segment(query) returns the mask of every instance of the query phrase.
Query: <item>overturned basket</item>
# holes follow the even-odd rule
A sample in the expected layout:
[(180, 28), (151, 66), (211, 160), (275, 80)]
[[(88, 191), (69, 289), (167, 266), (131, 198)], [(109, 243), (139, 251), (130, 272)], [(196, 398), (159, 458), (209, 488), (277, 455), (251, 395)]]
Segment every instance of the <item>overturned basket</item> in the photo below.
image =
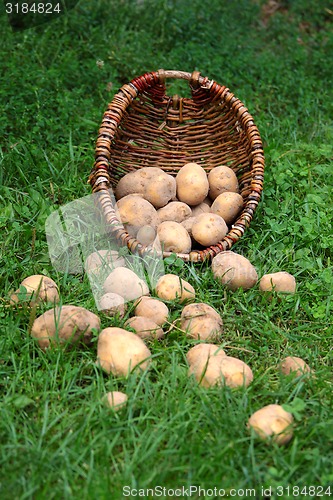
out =
[[(141, 244), (120, 226), (114, 208), (110, 188), (115, 187), (120, 178), (128, 172), (148, 166), (157, 167), (174, 176), (185, 163), (196, 162), (208, 172), (213, 168), (220, 165), (226, 165), (232, 168), (238, 177), (240, 192), (244, 200), (244, 208), (226, 236), (217, 244), (202, 250), (194, 250), (187, 254), (179, 254), (181, 258), (187, 261), (202, 261), (213, 257), (222, 251), (228, 250), (241, 238), (251, 221), (261, 196), (264, 173), (264, 155), (261, 137), (252, 117), (242, 102), (227, 88), (195, 72), (169, 71), (160, 70), (156, 72), (147, 73), (122, 86), (106, 110), (100, 129), (96, 145), (95, 163), (89, 179), (93, 192), (97, 194), (100, 206), (109, 230), (120, 245), (128, 246), (131, 251), (144, 255), (149, 249)], [(166, 94), (165, 82), (166, 78), (183, 79), (188, 80), (192, 98), (171, 97)], [(170, 255), (165, 251), (164, 256)]]

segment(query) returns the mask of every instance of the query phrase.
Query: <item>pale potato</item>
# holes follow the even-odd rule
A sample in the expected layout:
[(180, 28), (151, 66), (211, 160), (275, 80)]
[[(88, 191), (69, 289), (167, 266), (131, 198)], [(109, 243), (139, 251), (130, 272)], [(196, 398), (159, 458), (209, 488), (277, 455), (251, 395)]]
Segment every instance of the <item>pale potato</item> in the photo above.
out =
[(218, 385), (226, 386), (232, 388), (247, 387), (253, 380), (253, 374), (251, 368), (245, 363), (237, 358), (224, 355), (213, 355), (215, 354), (209, 356), (206, 363), (199, 362), (191, 364), (189, 370), (189, 375), (193, 375), (200, 385), (204, 387), (208, 387)]
[(165, 173), (166, 172), (161, 171), (161, 173), (154, 176), (147, 183), (145, 187), (143, 195), (145, 199), (151, 203), (156, 209), (163, 207), (171, 200), (176, 197), (176, 181), (174, 177)]
[(192, 228), (194, 223), (196, 219), (196, 217), (190, 217), (181, 222), (181, 224), (186, 230), (191, 238), (192, 238)]
[(287, 375), (292, 374), (298, 377), (299, 376), (312, 373), (309, 366), (302, 358), (294, 356), (288, 356), (282, 360), (279, 364), (279, 370), (282, 374)]
[(220, 348), (220, 346), (214, 344), (208, 343), (200, 343), (189, 349), (189, 350), (186, 356), (187, 361), (189, 365), (200, 363), (203, 369), (206, 364), (207, 364), (208, 360), (211, 356), (226, 356), (225, 351)]
[(196, 163), (186, 163), (179, 171), (176, 176), (177, 192), (177, 198), (181, 201), (189, 205), (199, 205), (207, 197), (209, 186), (207, 175), (204, 169)]
[(214, 277), (220, 281), (224, 285), (231, 290), (234, 291), (240, 288), (247, 290), (257, 284), (258, 276), (255, 268), (248, 259), (241, 255), (231, 251), (226, 251), (220, 253), (213, 258), (212, 263), (212, 269)]
[(293, 436), (292, 426), (293, 420), (292, 414), (284, 410), (283, 407), (277, 404), (270, 404), (260, 409), (251, 415), (248, 421), (248, 428), (252, 428), (259, 437), (264, 440), (270, 439), (279, 445), (287, 444)]
[(202, 213), (196, 217), (194, 222), (192, 226), (192, 238), (200, 244), (207, 247), (208, 246), (214, 245), (221, 241), (228, 232), (228, 228), (224, 220), (219, 215), (212, 213)]
[(163, 170), (155, 167), (142, 167), (144, 168), (130, 172), (122, 177), (118, 182), (115, 191), (115, 196), (117, 200), (131, 194), (140, 194), (143, 196), (146, 187), (151, 178), (164, 172)]
[(208, 174), (209, 190), (209, 197), (214, 201), (221, 193), (226, 191), (239, 192), (239, 186), (237, 177), (234, 171), (230, 167), (224, 166), (214, 167)]
[(133, 300), (144, 295), (149, 295), (149, 288), (146, 282), (138, 276), (135, 272), (128, 268), (124, 267), (118, 267), (112, 271), (104, 282), (103, 287), (104, 293), (115, 293), (123, 297), (125, 301)]
[(167, 221), (171, 221), (180, 223), (192, 216), (192, 211), (190, 207), (186, 204), (182, 202), (178, 201), (172, 201), (165, 206), (157, 210), (158, 219), (159, 223)]
[(226, 224), (230, 225), (234, 222), (241, 211), (244, 205), (244, 201), (242, 197), (239, 193), (226, 191), (216, 197), (210, 209), (213, 213), (217, 214), (223, 218)]
[(149, 368), (151, 352), (140, 337), (136, 334), (121, 328), (114, 327), (110, 327), (102, 330), (98, 337), (97, 348), (97, 363), (107, 374), (111, 373), (116, 376), (128, 376), (130, 372), (137, 368), (144, 370)]
[(104, 397), (102, 399), (103, 404), (107, 407), (112, 409), (114, 411), (118, 411), (123, 409), (126, 405), (128, 398), (128, 397), (125, 393), (118, 391), (112, 391), (107, 393), (106, 393)]
[(203, 213), (208, 213), (211, 211), (210, 208), (211, 205), (206, 202), (207, 198), (205, 198), (205, 200), (201, 203), (199, 205), (190, 207), (192, 212), (192, 216), (195, 217)]
[(171, 301), (174, 300), (179, 300), (179, 302), (184, 302), (188, 300), (195, 300), (195, 291), (192, 285), (178, 276), (173, 274), (166, 274), (160, 277), (156, 285), (155, 291), (157, 296), (163, 300)]
[(134, 316), (125, 321), (125, 326), (133, 328), (138, 336), (143, 339), (159, 339), (164, 336), (164, 332), (160, 325), (159, 325), (152, 319), (147, 317), (141, 316)]
[(293, 294), (296, 290), (296, 280), (294, 276), (289, 273), (284, 271), (280, 271), (275, 273), (265, 274), (261, 279), (259, 283), (259, 289), (262, 291), (270, 291), (274, 290), (277, 292), (289, 293)]
[(13, 305), (20, 302), (20, 301), (25, 302), (29, 301), (29, 305), (38, 304), (41, 302), (48, 303), (55, 303), (59, 302), (59, 292), (57, 284), (50, 278), (44, 275), (31, 275), (22, 281), (19, 288), (11, 295), (10, 300), (11, 304)]
[(191, 338), (202, 340), (215, 340), (219, 338), (223, 331), (223, 321), (217, 311), (207, 304), (203, 303), (195, 303), (185, 306), (181, 314), (181, 329), (186, 332), (186, 335)]
[(128, 195), (120, 199), (117, 203), (117, 215), (126, 230), (131, 236), (136, 237), (139, 230), (142, 226), (149, 225), (156, 229), (158, 223), (158, 219), (156, 209), (146, 200), (139, 196), (132, 194), (133, 195)]
[(157, 232), (155, 228), (149, 225), (143, 225), (139, 230), (136, 237), (139, 242), (143, 245), (146, 246), (151, 245), (154, 241), (156, 237)]
[(188, 253), (191, 251), (191, 247), (192, 243), (189, 235), (185, 228), (180, 224), (176, 222), (170, 221), (167, 221), (160, 223), (157, 229), (157, 235), (159, 239), (161, 246), (165, 252), (184, 253)]
[(143, 296), (137, 300), (135, 305), (134, 314), (137, 316), (143, 316), (151, 319), (155, 321), (159, 325), (163, 325), (167, 321), (169, 314), (169, 310), (166, 304), (160, 300), (155, 298), (146, 296)]
[(112, 317), (118, 314), (120, 317), (124, 317), (126, 310), (126, 305), (123, 297), (115, 293), (108, 292), (104, 294), (99, 301), (99, 310)]
[(31, 334), (38, 342), (39, 346), (43, 349), (47, 348), (52, 344), (60, 344), (81, 342), (88, 345), (92, 339), (93, 329), (100, 330), (100, 320), (98, 316), (85, 308), (72, 305), (63, 305), (47, 311), (36, 319), (32, 325)]

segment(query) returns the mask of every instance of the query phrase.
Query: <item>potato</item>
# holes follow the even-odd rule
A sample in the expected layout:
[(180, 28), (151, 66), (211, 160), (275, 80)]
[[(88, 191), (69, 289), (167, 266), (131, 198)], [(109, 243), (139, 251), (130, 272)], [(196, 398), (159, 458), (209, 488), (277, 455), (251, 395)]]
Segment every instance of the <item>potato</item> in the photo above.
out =
[(104, 293), (115, 293), (123, 297), (125, 301), (133, 300), (144, 295), (149, 295), (149, 288), (146, 282), (142, 279), (137, 276), (135, 272), (128, 268), (124, 267), (118, 267), (112, 271), (104, 282), (103, 287)]
[(139, 230), (136, 237), (137, 239), (142, 245), (147, 246), (151, 245), (154, 241), (157, 233), (155, 228), (149, 225), (143, 225)]
[(223, 331), (223, 323), (219, 314), (210, 305), (203, 303), (194, 303), (185, 306), (181, 314), (181, 330), (186, 331), (186, 335), (190, 338), (193, 338), (203, 340), (214, 340), (220, 337)]
[(155, 291), (158, 297), (164, 300), (179, 300), (180, 302), (184, 302), (187, 300), (195, 300), (195, 291), (193, 287), (186, 281), (176, 275), (172, 274), (167, 274), (160, 277), (156, 285)]
[(224, 166), (214, 167), (208, 174), (209, 190), (209, 197), (214, 200), (223, 192), (227, 191), (238, 192), (239, 190), (238, 180), (236, 175), (234, 171), (230, 167)]
[(201, 166), (196, 163), (187, 163), (179, 170), (176, 177), (177, 191), (177, 198), (181, 201), (190, 205), (200, 205), (207, 196), (209, 188), (209, 185), (206, 172)]
[(157, 212), (154, 207), (146, 200), (139, 196), (132, 194), (134, 195), (128, 195), (120, 199), (117, 203), (117, 214), (125, 229), (131, 236), (135, 237), (142, 226), (149, 225), (156, 229), (158, 222)]
[(113, 250), (102, 249), (92, 253), (86, 258), (84, 266), (87, 273), (98, 273), (102, 270), (106, 269), (111, 271), (113, 268), (125, 265), (125, 261), (123, 257), (121, 257), (117, 251)]
[(237, 358), (224, 355), (216, 355), (212, 354), (208, 359), (206, 363), (199, 362), (191, 364), (189, 370), (189, 375), (193, 374), (195, 378), (201, 386), (206, 387), (217, 385), (224, 385), (233, 388), (238, 388), (243, 386), (247, 387), (253, 380), (253, 375), (252, 371), (248, 365)]
[(311, 370), (309, 366), (302, 358), (294, 356), (288, 356), (280, 362), (279, 367), (279, 371), (285, 375), (289, 375), (291, 373), (297, 377), (306, 374), (310, 374)]
[(181, 224), (186, 230), (191, 238), (192, 238), (192, 228), (194, 223), (196, 219), (196, 217), (190, 217), (181, 222)]
[(172, 201), (165, 206), (157, 210), (158, 219), (159, 223), (167, 221), (172, 221), (180, 223), (192, 216), (192, 211), (190, 207), (186, 204), (182, 202), (176, 201)]
[(115, 293), (106, 293), (100, 298), (99, 303), (99, 309), (103, 312), (109, 316), (114, 316), (118, 313), (121, 318), (125, 316), (126, 308), (125, 302), (123, 297)]
[(169, 310), (166, 304), (159, 300), (151, 297), (143, 296), (136, 301), (134, 312), (135, 316), (143, 316), (151, 319), (155, 321), (159, 325), (163, 325), (167, 321), (169, 314)]
[(275, 272), (277, 273), (266, 274), (262, 277), (259, 283), (259, 289), (262, 291), (270, 291), (275, 290), (276, 292), (291, 293), (295, 293), (296, 287), (296, 281), (294, 276), (285, 271)]
[(138, 336), (143, 339), (159, 339), (164, 336), (164, 332), (162, 328), (156, 322), (149, 318), (142, 316), (134, 316), (125, 321), (125, 326), (133, 328)]
[(191, 247), (192, 243), (189, 235), (185, 228), (180, 224), (176, 222), (168, 221), (160, 223), (157, 229), (157, 235), (159, 239), (162, 249), (166, 252), (183, 253), (188, 253), (191, 251)]
[(128, 398), (128, 397), (125, 393), (118, 391), (111, 391), (113, 392), (108, 392), (102, 399), (103, 404), (107, 407), (112, 409), (114, 411), (118, 411), (123, 409), (126, 405)]
[(220, 253), (213, 258), (212, 263), (212, 270), (215, 278), (219, 280), (224, 285), (231, 290), (234, 291), (240, 288), (247, 290), (255, 285), (258, 279), (257, 273), (254, 267), (248, 259), (243, 256), (231, 251), (226, 251)]
[(47, 311), (36, 319), (32, 325), (31, 334), (38, 342), (39, 346), (43, 349), (47, 348), (52, 344), (75, 343), (79, 341), (88, 345), (92, 337), (93, 329), (100, 330), (100, 320), (98, 316), (82, 307), (71, 305), (64, 305)]
[(196, 217), (194, 222), (192, 226), (192, 237), (199, 243), (204, 246), (214, 245), (221, 241), (228, 232), (228, 228), (224, 220), (219, 215), (212, 213), (202, 213)]
[(47, 276), (41, 275), (31, 275), (23, 280), (20, 285), (20, 288), (13, 293), (10, 298), (11, 303), (14, 304), (19, 303), (22, 299), (23, 303), (30, 299), (30, 305), (37, 304), (43, 302), (55, 303), (59, 302), (59, 293), (58, 288), (56, 284), (52, 279)]
[(210, 209), (212, 213), (217, 214), (223, 218), (226, 224), (231, 225), (236, 219), (238, 215), (241, 211), (243, 207), (244, 203), (242, 196), (238, 193), (225, 191), (216, 197)]
[(266, 440), (271, 437), (273, 441), (279, 445), (287, 444), (292, 439), (293, 433), (291, 426), (293, 422), (293, 415), (286, 411), (279, 404), (270, 404), (253, 413), (248, 422), (248, 428), (252, 428), (261, 439)]
[(194, 206), (190, 207), (192, 212), (192, 216), (195, 217), (203, 213), (208, 213), (212, 210), (210, 210), (210, 205), (206, 202), (204, 201), (208, 198), (206, 198), (203, 202), (196, 206)]
[(115, 192), (116, 199), (118, 200), (128, 195), (137, 193), (143, 195), (146, 187), (151, 178), (162, 173), (164, 173), (163, 170), (155, 167), (144, 167), (139, 170), (134, 171), (124, 175), (119, 181), (116, 187)]
[(114, 327), (110, 327), (102, 330), (98, 338), (97, 347), (97, 363), (107, 374), (111, 373), (116, 376), (126, 376), (137, 367), (144, 371), (149, 367), (151, 352), (140, 337), (134, 333), (121, 328)]
[(225, 351), (220, 348), (220, 346), (208, 343), (199, 343), (190, 349), (187, 354), (186, 357), (188, 364), (191, 365), (198, 363), (202, 364), (202, 370), (208, 362), (208, 360), (211, 356), (226, 356)]
[(145, 187), (143, 195), (145, 199), (151, 203), (154, 207), (158, 209), (164, 206), (171, 200), (176, 196), (176, 181), (174, 177), (165, 173), (166, 172), (161, 171), (161, 174), (156, 175), (150, 179)]

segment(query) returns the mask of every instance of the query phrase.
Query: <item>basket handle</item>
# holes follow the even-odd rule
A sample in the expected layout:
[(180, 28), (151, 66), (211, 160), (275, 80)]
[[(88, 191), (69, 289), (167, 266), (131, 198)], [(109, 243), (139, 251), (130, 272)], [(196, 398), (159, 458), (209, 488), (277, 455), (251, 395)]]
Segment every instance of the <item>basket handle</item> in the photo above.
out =
[(213, 82), (209, 81), (207, 77), (202, 77), (199, 71), (194, 71), (191, 73), (182, 71), (174, 70), (168, 70), (160, 69), (157, 71), (157, 75), (163, 84), (166, 78), (177, 79), (182, 79), (190, 81), (190, 86), (194, 88), (198, 88), (199, 86), (203, 86), (207, 88), (210, 88)]

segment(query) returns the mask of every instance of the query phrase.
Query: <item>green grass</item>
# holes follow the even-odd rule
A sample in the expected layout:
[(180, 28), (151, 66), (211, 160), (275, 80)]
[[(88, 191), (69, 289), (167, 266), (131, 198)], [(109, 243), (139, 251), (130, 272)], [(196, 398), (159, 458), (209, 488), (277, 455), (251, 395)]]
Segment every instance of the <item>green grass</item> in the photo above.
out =
[[(79, 498), (123, 498), (123, 487), (139, 488), (200, 486), (204, 488), (255, 489), (259, 498), (262, 487), (333, 486), (332, 351), (333, 275), (332, 271), (333, 219), (333, 111), (331, 98), (333, 67), (332, 13), (326, 1), (283, 1), (280, 9), (265, 21), (260, 1), (201, 2), (180, 0), (108, 1), (83, 1), (65, 17), (31, 30), (13, 33), (2, 17), (1, 29), (1, 79), (0, 94), (2, 103), (0, 193), (1, 262), (0, 341), (0, 497), (6, 499)], [(158, 68), (196, 70), (228, 86), (246, 104), (259, 127), (265, 145), (266, 167), (264, 195), (251, 226), (234, 250), (249, 258), (260, 275), (282, 269), (294, 274), (298, 283), (296, 295), (269, 301), (255, 289), (231, 293), (213, 280), (209, 266), (168, 264), (168, 271), (178, 272), (196, 288), (198, 300), (208, 302), (223, 314), (224, 330), (223, 342), (228, 353), (244, 360), (253, 368), (254, 380), (247, 390), (201, 389), (187, 376), (186, 353), (191, 345), (175, 327), (164, 340), (151, 346), (153, 356), (152, 367), (146, 374), (132, 374), (127, 380), (106, 376), (96, 366), (96, 343), (90, 348), (69, 350), (51, 349), (43, 354), (28, 334), (30, 310), (8, 308), (7, 296), (28, 274), (47, 273), (59, 284), (63, 303), (75, 303), (97, 312), (87, 278), (56, 273), (49, 260), (44, 226), (47, 216), (60, 206), (91, 193), (86, 181), (93, 163), (94, 145), (102, 114), (118, 87), (138, 74)], [(296, 420), (294, 439), (284, 448), (259, 442), (246, 429), (247, 418), (261, 406), (275, 402), (288, 405)], [(313, 367), (317, 376), (309, 381), (280, 376), (275, 367), (285, 355), (300, 355)], [(100, 403), (105, 391), (123, 390), (130, 396), (127, 408), (115, 415)], [(172, 321), (179, 317), (180, 307), (173, 305)], [(101, 315), (103, 327), (113, 322)]]

